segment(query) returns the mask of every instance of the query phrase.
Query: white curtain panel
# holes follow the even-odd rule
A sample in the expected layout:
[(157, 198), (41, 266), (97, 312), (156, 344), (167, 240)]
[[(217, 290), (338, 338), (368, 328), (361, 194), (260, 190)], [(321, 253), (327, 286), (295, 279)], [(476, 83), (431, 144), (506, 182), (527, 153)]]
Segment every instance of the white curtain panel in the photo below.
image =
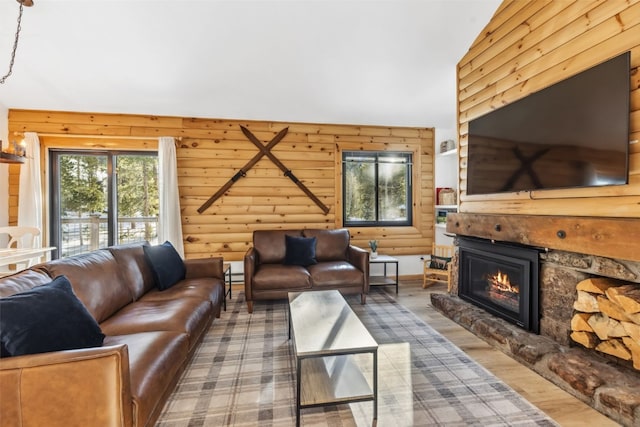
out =
[[(40, 143), (37, 133), (31, 132), (25, 132), (24, 139), (26, 146), (26, 161), (20, 166), (19, 187), (18, 220), (18, 226), (36, 227), (42, 231), (43, 229), (42, 196), (41, 170), (40, 163)], [(35, 238), (33, 243), (34, 247), (42, 247), (42, 240), (41, 235)]]
[(181, 225), (181, 217), (177, 173), (177, 164), (175, 142), (174, 137), (159, 137), (158, 159), (159, 189), (159, 205), (158, 238), (160, 244), (168, 240), (175, 248), (180, 255), (184, 258), (184, 252), (183, 237)]

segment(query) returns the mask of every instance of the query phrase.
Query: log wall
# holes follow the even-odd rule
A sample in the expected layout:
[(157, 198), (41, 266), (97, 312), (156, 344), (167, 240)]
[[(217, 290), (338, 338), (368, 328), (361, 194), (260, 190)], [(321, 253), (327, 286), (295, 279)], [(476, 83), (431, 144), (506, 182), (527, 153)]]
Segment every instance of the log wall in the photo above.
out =
[[(402, 255), (429, 253), (433, 239), (434, 209), (433, 171), (434, 147), (434, 129), (231, 120), (114, 114), (75, 113), (47, 111), (10, 110), (9, 115), (9, 133), (31, 131), (41, 134), (43, 178), (47, 175), (46, 150), (53, 147), (82, 148), (119, 148), (149, 150), (157, 149), (157, 138), (164, 135), (180, 138), (177, 149), (178, 171), (185, 253), (188, 258), (221, 256), (230, 261), (239, 261), (251, 244), (252, 231), (258, 229), (316, 228), (341, 228), (341, 150), (401, 150), (414, 152), (414, 227), (350, 228), (354, 244), (367, 248), (367, 240), (378, 239), (381, 252)], [(273, 154), (330, 209), (327, 215), (265, 156), (210, 207), (201, 214), (197, 209), (259, 151), (241, 132), (239, 125), (246, 127), (266, 145), (283, 127), (288, 127), (288, 134), (272, 150)], [(10, 174), (10, 223), (17, 222), (18, 182), (17, 175)], [(19, 172), (19, 165), (10, 170)]]
[(18, 209), (18, 200), (19, 178), (20, 169), (19, 165), (15, 164), (9, 164), (8, 167), (9, 193), (8, 191), (9, 196), (8, 205), (9, 209), (8, 224), (13, 225), (17, 225)]
[[(541, 215), (556, 215), (640, 218), (640, 135), (640, 3), (636, 0), (617, 0), (595, 1), (588, 0), (564, 1), (538, 0), (533, 1), (505, 0), (458, 65), (459, 170), (460, 212)], [(628, 185), (607, 187), (537, 191), (467, 196), (467, 180), (468, 122), (494, 109), (517, 100), (567, 78), (626, 51), (631, 51), (631, 85), (630, 140), (637, 143), (630, 145), (630, 176)]]

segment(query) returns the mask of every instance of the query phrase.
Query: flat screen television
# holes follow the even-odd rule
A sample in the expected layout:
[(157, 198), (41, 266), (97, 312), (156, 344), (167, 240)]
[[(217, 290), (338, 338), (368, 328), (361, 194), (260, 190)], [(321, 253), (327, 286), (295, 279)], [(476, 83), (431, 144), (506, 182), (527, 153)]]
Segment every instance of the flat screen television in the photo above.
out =
[(630, 99), (630, 54), (627, 52), (553, 85), (470, 121), (468, 134), (467, 195), (566, 188), (619, 185), (628, 183)]

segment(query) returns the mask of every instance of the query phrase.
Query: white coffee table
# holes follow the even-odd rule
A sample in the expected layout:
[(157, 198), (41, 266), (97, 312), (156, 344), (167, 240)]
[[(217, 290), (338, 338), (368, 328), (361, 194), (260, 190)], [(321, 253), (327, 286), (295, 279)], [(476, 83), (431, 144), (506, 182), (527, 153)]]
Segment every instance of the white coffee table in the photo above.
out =
[[(338, 290), (324, 291), (293, 292), (288, 294), (289, 302), (289, 333), (293, 340), (293, 348), (296, 361), (296, 425), (300, 426), (300, 411), (304, 408), (373, 400), (373, 426), (377, 424), (377, 343), (346, 302)], [(371, 353), (373, 368), (370, 383), (352, 356), (361, 353)]]

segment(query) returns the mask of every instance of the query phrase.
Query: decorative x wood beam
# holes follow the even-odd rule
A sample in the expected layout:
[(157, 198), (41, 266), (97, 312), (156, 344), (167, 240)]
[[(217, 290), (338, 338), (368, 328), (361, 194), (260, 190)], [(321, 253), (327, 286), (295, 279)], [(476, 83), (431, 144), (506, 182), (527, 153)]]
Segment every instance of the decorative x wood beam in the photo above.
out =
[(291, 170), (287, 169), (285, 165), (271, 153), (271, 149), (284, 138), (288, 131), (288, 128), (282, 129), (266, 146), (246, 128), (244, 126), (240, 126), (243, 133), (260, 151), (226, 183), (198, 209), (198, 213), (202, 213), (208, 208), (232, 186), (237, 181), (242, 177), (246, 176), (246, 172), (258, 162), (265, 155), (284, 172), (284, 175), (291, 179), (316, 205), (320, 207), (325, 215), (329, 212), (329, 208), (325, 205), (301, 182), (294, 175)]
[(243, 126), (240, 126), (243, 133), (253, 144), (261, 150), (260, 154), (264, 154), (283, 172), (285, 176), (289, 178), (322, 210), (325, 215), (329, 212), (329, 208), (325, 205), (301, 182), (297, 179), (290, 169), (287, 169), (285, 165), (271, 153), (270, 149), (267, 144), (266, 148), (248, 129)]
[[(269, 153), (272, 148), (284, 138), (288, 131), (288, 128), (284, 128), (264, 147), (260, 142), (260, 147), (261, 151), (257, 154), (246, 164), (224, 185), (200, 207), (197, 211), (201, 214), (215, 202), (220, 197), (238, 180), (242, 177), (246, 176), (246, 172), (252, 168), (265, 154)], [(243, 133), (245, 128), (241, 126)]]

